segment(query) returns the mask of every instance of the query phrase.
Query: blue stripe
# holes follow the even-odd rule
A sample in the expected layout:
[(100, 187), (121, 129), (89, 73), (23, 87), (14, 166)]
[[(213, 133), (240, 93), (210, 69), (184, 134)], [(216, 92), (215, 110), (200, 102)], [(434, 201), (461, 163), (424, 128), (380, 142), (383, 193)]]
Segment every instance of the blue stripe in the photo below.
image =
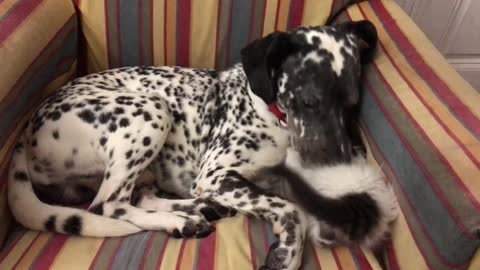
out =
[(139, 6), (137, 1), (125, 0), (120, 0), (119, 11), (119, 22), (120, 30), (119, 28), (121, 46), (122, 66), (133, 66), (140, 65), (140, 56), (139, 17)]
[(139, 269), (141, 262), (145, 252), (146, 246), (151, 237), (154, 232), (145, 232), (125, 237), (120, 248), (115, 256), (111, 269), (117, 269), (115, 270), (126, 269), (124, 270), (133, 269)]
[(233, 7), (232, 17), (231, 22), (230, 43), (228, 65), (231, 66), (241, 61), (240, 54), (240, 50), (248, 44), (248, 40), (250, 27), (251, 13), (251, 0), (243, 0), (241, 1), (232, 1)]
[(455, 222), (434, 192), (417, 164), (401, 141), (397, 134), (390, 124), (374, 99), (370, 91), (366, 91), (363, 99), (361, 116), (378, 147), (384, 157), (391, 165), (398, 178), (399, 183), (409, 200), (413, 205), (419, 217), (418, 221), (425, 225), (427, 232), (433, 240), (434, 244), (442, 255), (447, 261), (453, 264), (463, 264), (468, 262), (478, 246), (480, 242), (468, 239), (462, 235)]

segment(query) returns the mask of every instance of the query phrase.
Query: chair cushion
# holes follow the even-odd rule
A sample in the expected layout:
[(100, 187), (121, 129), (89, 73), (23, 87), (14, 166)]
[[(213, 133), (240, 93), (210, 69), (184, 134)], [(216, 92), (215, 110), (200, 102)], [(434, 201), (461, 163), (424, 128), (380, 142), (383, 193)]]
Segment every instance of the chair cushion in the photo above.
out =
[(6, 174), (9, 161), (9, 154), (26, 114), (41, 101), (46, 94), (59, 87), (75, 74), (77, 47), (77, 20), (72, 2), (61, 0), (11, 0), (7, 1), (0, 1), (0, 57), (2, 64), (0, 71), (0, 207), (0, 247), (10, 220), (7, 214), (6, 191)]
[[(0, 254), (0, 269), (11, 269), (15, 267), (22, 269), (160, 269), (168, 270), (173, 269), (223, 270), (228, 269), (257, 269), (264, 261), (268, 248), (274, 239), (270, 227), (258, 220), (249, 219), (241, 214), (235, 217), (222, 220), (216, 224), (217, 231), (205, 239), (183, 240), (170, 238), (163, 232), (146, 232), (122, 238), (88, 238), (72, 237), (27, 231), (19, 228), (12, 233), (6, 247)], [(309, 244), (305, 248), (303, 265), (301, 269), (307, 270), (326, 269), (333, 270), (338, 269), (351, 270), (355, 269), (368, 270), (381, 269), (370, 252), (357, 248), (318, 249)]]

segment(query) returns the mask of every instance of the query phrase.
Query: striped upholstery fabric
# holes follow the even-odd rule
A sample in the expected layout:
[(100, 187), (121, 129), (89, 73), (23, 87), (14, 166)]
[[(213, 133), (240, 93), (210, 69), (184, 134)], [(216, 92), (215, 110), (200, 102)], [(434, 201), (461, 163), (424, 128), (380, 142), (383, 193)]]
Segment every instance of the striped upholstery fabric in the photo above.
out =
[(22, 127), (21, 123), (26, 113), (42, 99), (48, 92), (53, 90), (70, 78), (75, 73), (77, 49), (77, 21), (73, 6), (69, 1), (57, 0), (5, 0), (0, 2), (0, 58), (2, 62), (2, 68), (0, 68), (0, 245), (5, 235), (9, 221), (7, 217), (7, 208), (5, 192), (6, 188), (6, 175), (10, 150), (12, 149), (17, 132)]
[[(480, 269), (479, 237), (480, 221), (480, 142), (480, 95), (457, 74), (402, 10), (391, 0), (373, 0), (350, 9), (342, 20), (370, 19), (378, 28), (380, 41), (377, 56), (366, 77), (362, 114), (362, 130), (369, 147), (369, 161), (381, 167), (395, 187), (401, 206), (401, 214), (394, 226), (393, 237), (383, 255), (387, 269), (471, 269)], [(127, 65), (172, 65), (225, 68), (239, 61), (239, 49), (252, 40), (276, 30), (284, 30), (301, 25), (317, 25), (323, 23), (328, 15), (342, 4), (342, 0), (121, 0), (76, 0), (84, 40), (85, 56), (82, 60), (89, 72)], [(262, 222), (238, 216), (218, 223), (216, 233), (203, 240), (174, 240), (159, 232), (149, 232), (123, 238), (96, 239), (71, 237), (27, 231), (18, 228), (11, 232), (4, 248), (0, 253), (0, 269), (87, 269), (198, 269), (202, 270), (253, 269), (261, 264), (273, 239), (270, 227)], [(0, 124), (9, 127), (0, 136), (0, 141), (4, 147), (0, 152), (1, 168), (5, 168), (5, 157), (14, 136), (15, 124), (28, 105), (12, 106), (13, 102), (34, 102), (46, 91), (38, 91), (52, 80), (42, 77), (21, 88), (12, 86), (29, 72), (26, 64), (19, 66), (16, 76), (8, 75), (8, 80), (0, 80), (0, 84), (12, 84), (0, 87), (0, 110), (6, 110), (5, 101), (11, 95), (6, 120), (2, 116)], [(358, 248), (318, 249), (309, 244), (306, 248), (303, 269), (380, 269), (379, 264), (369, 252)], [(0, 42), (3, 36), (3, 18), (16, 2), (37, 3), (63, 2), (57, 8), (67, 11), (43, 15), (50, 20), (63, 16), (63, 22), (49, 23), (48, 33), (64, 33), (73, 9), (64, 1), (16, 1), (0, 0)], [(67, 52), (73, 38), (66, 40), (56, 52)], [(61, 34), (41, 36), (47, 40), (59, 39)], [(6, 55), (9, 62), (18, 65), (14, 56)], [(0, 70), (0, 78), (7, 78), (3, 73), (15, 70)], [(0, 209), (6, 208), (4, 198), (0, 203)], [(1, 218), (0, 233), (6, 224)], [(0, 57), (3, 57), (5, 47), (0, 47)], [(70, 31), (74, 32), (75, 26), (72, 20)], [(15, 28), (27, 27), (25, 22)], [(30, 9), (31, 17), (38, 13)], [(6, 213), (0, 210), (0, 218)]]

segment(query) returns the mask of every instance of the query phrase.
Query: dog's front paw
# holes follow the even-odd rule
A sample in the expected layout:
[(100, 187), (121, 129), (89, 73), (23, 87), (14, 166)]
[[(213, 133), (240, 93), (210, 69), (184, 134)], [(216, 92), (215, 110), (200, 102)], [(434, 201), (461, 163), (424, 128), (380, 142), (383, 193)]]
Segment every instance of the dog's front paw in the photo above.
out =
[(202, 238), (207, 236), (215, 231), (215, 227), (211, 224), (202, 218), (182, 217), (186, 220), (183, 223), (170, 231), (171, 236), (175, 238)]
[(201, 214), (202, 214), (207, 221), (212, 222), (210, 221), (215, 221), (223, 218), (235, 216), (237, 212), (235, 209), (234, 209), (217, 204), (211, 204), (207, 206), (200, 209)]

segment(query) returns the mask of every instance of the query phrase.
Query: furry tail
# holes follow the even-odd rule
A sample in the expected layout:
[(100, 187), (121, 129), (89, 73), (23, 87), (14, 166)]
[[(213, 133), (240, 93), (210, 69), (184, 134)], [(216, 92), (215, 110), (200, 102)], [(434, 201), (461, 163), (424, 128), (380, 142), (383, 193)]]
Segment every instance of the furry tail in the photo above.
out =
[(34, 192), (32, 184), (28, 173), (27, 158), (26, 150), (23, 142), (19, 142), (14, 151), (8, 177), (8, 200), (10, 208), (16, 220), (24, 226), (31, 229), (43, 231), (52, 231), (60, 233), (98, 237), (110, 237), (127, 235), (139, 232), (141, 229), (128, 222), (109, 218), (93, 214), (87, 211), (73, 208), (49, 205), (40, 201)]

